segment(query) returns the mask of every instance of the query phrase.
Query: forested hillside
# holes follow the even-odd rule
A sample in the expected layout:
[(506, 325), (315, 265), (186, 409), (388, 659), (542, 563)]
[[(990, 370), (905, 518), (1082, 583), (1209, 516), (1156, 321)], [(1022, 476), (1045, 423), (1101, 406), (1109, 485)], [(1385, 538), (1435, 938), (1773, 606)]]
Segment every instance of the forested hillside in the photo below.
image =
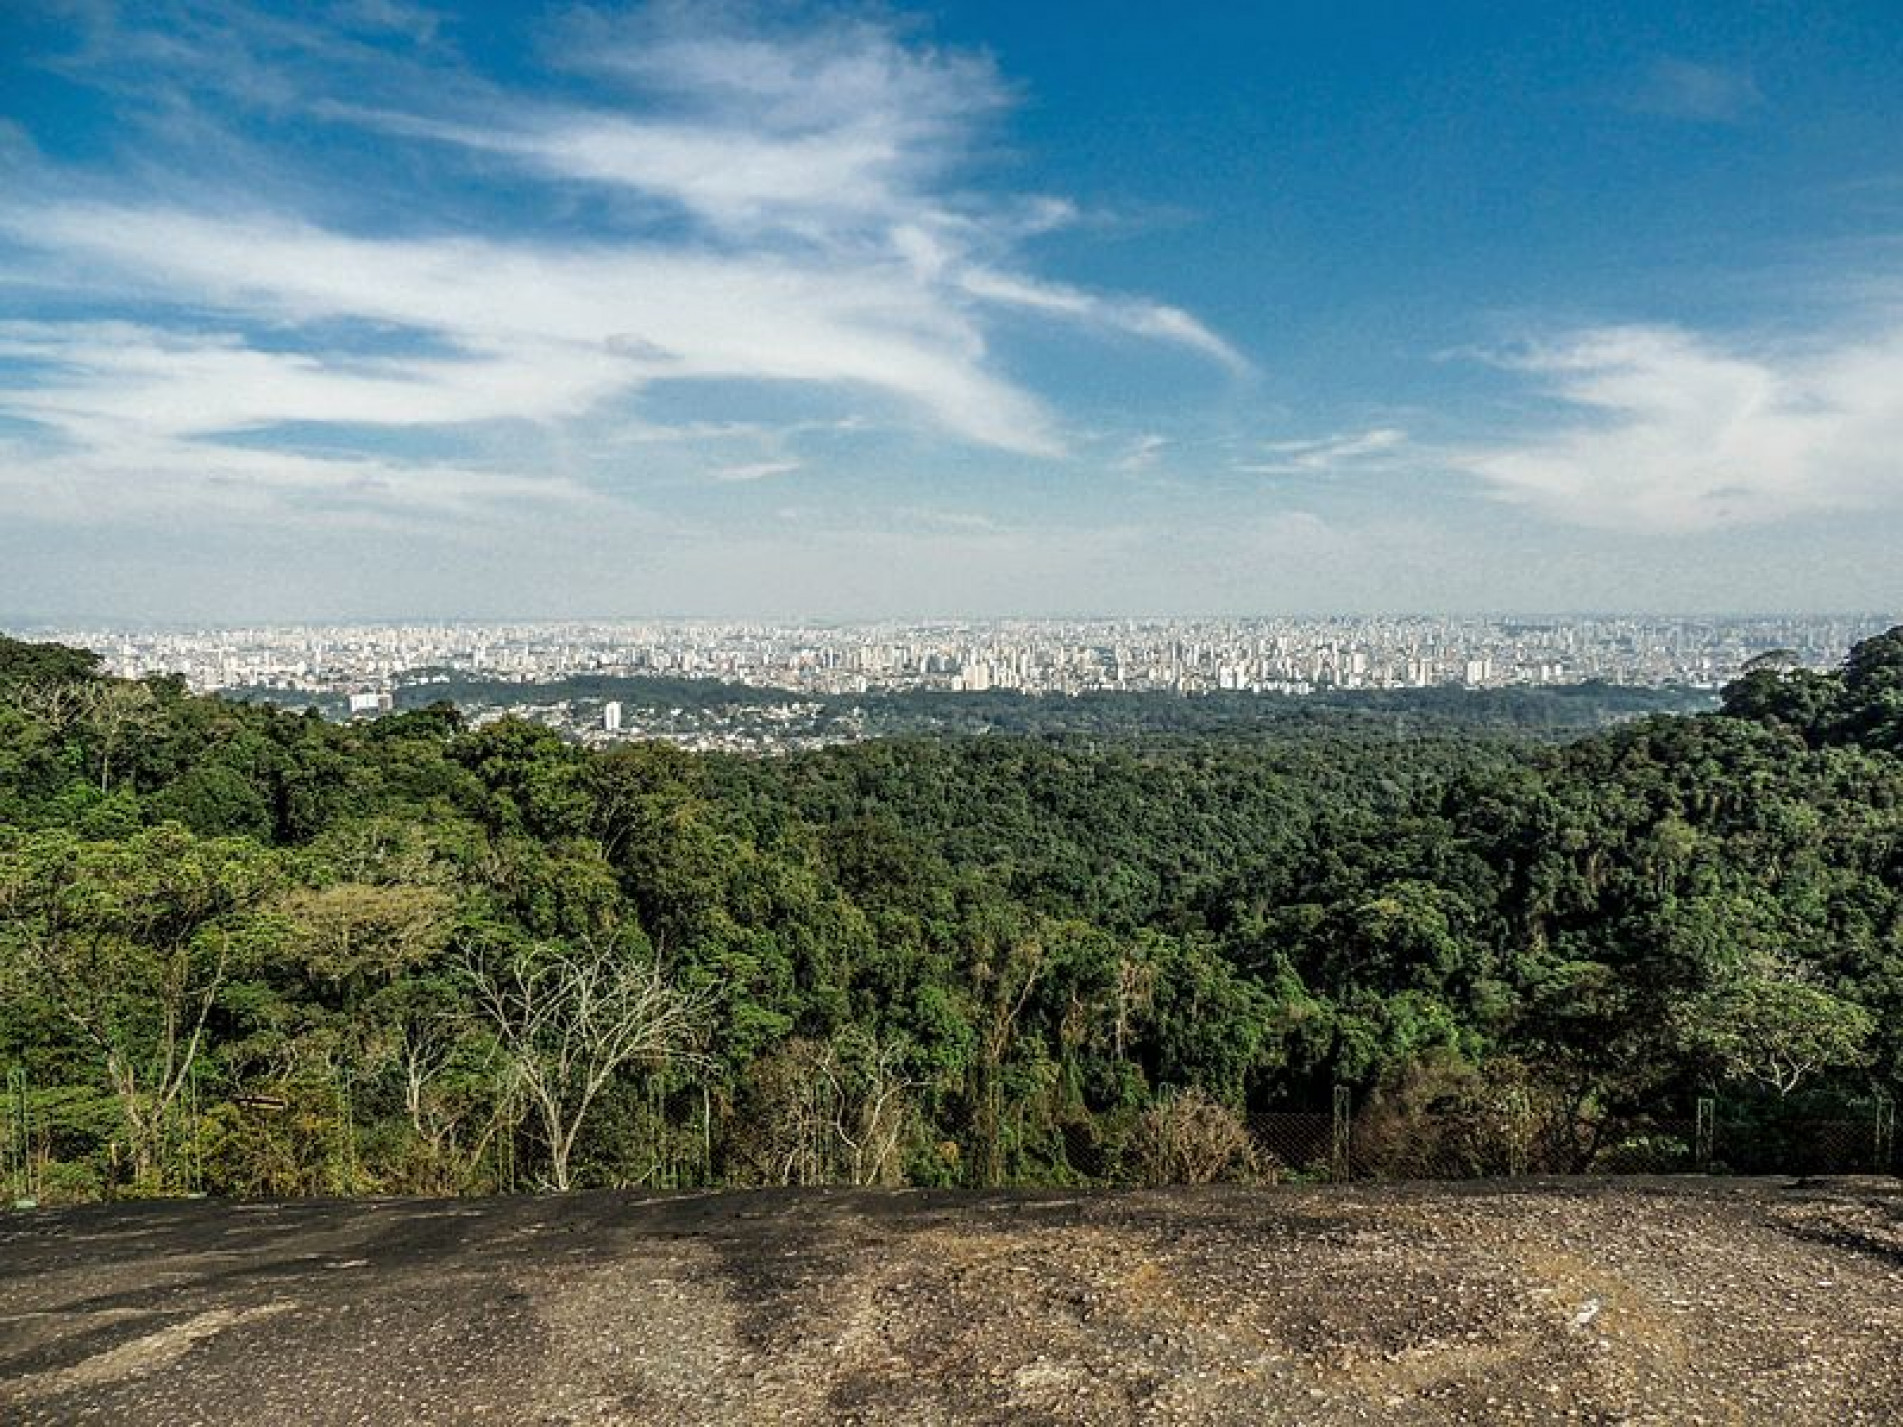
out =
[[(997, 734), (1044, 737), (1228, 736), (1293, 732), (1356, 721), (1400, 735), (1490, 729), (1551, 737), (1574, 735), (1648, 713), (1702, 712), (1715, 702), (1706, 691), (1682, 685), (1636, 687), (1601, 682), (1479, 689), (1437, 685), (1389, 689), (1324, 687), (1308, 694), (1206, 691), (1183, 697), (1157, 692), (1030, 693), (1018, 691), (879, 690), (855, 694), (810, 693), (703, 678), (587, 674), (525, 682), (479, 678), (453, 670), (417, 669), (402, 675), (392, 686), (394, 708), (410, 712), (444, 700), (467, 712), (556, 705), (597, 724), (603, 703), (617, 700), (632, 717), (705, 726), (744, 712), (798, 707), (811, 733), (857, 738)], [(342, 718), (349, 696), (258, 685), (231, 691), (231, 696), (297, 710), (309, 707)]]
[(1235, 1113), (1322, 1105), (1338, 1083), (1393, 1110), (1518, 1100), (1582, 1168), (1703, 1092), (1735, 1098), (1891, 1094), (1903, 1076), (1903, 628), (1858, 646), (1829, 676), (1761, 660), (1709, 715), (1646, 718), (1557, 747), (1482, 735), (1394, 736), (1363, 720), (1316, 719), (1252, 737), (988, 738), (870, 742), (782, 760), (691, 756), (654, 744), (591, 753), (515, 720), (470, 727), (447, 705), (351, 725), (104, 677), (85, 652), (0, 639), (0, 1050), (15, 1184), (48, 1200), (135, 1193), (445, 1192), (602, 1183), (1059, 1182), (1139, 1176), (1188, 1136), (1216, 1144)]

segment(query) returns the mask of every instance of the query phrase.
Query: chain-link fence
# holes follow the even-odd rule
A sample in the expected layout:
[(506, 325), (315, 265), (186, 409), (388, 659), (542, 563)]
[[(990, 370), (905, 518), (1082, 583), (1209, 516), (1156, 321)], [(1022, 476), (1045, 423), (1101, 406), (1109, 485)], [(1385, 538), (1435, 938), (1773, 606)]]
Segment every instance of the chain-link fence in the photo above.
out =
[[(1894, 1103), (1885, 1098), (1698, 1099), (1685, 1106), (1590, 1116), (1519, 1089), (1427, 1102), (1375, 1094), (1363, 1100), (1339, 1086), (1324, 1105), (1241, 1116), (1203, 1092), (1167, 1089), (1138, 1115), (1076, 1118), (1038, 1131), (1007, 1124), (986, 1169), (967, 1168), (959, 1182), (978, 1184), (1189, 1184), (1223, 1181), (1451, 1180), (1539, 1175), (1770, 1174), (1897, 1174)], [(31, 1086), (24, 1068), (15, 1066), (0, 1079), (0, 1208), (112, 1197), (114, 1165), (95, 1164), (97, 1144), (113, 1145), (118, 1107), (103, 1090)], [(207, 1128), (226, 1154), (235, 1143), (249, 1154), (275, 1134), (292, 1141), (300, 1123), (308, 1165), (292, 1156), (280, 1177), (249, 1192), (347, 1193), (355, 1180), (357, 1133), (342, 1089), (309, 1086), (305, 1116), (294, 1091), (239, 1097), (201, 1118), (195, 1083), (179, 1105), (173, 1193), (201, 1189)], [(622, 1128), (650, 1148), (639, 1182), (651, 1188), (777, 1182), (715, 1161), (715, 1112), (706, 1094), (690, 1089), (642, 1101)], [(483, 1151), (486, 1188), (508, 1192), (520, 1187), (514, 1134), (503, 1132)], [(985, 1163), (948, 1140), (934, 1145), (940, 1173)], [(868, 1182), (828, 1159), (800, 1182)]]
[(1251, 1115), (1246, 1121), (1264, 1166), (1279, 1177), (1337, 1179), (1349, 1177), (1348, 1166), (1339, 1152), (1336, 1117), (1328, 1113), (1280, 1113)]
[(1810, 1174), (1894, 1173), (1898, 1167), (1895, 1153), (1894, 1104), (1886, 1099), (1863, 1106), (1848, 1106), (1830, 1116), (1770, 1116), (1739, 1114), (1720, 1104), (1710, 1114), (1712, 1127), (1705, 1167), (1714, 1172), (1738, 1174), (1795, 1173)]
[(1336, 1091), (1331, 1110), (1250, 1114), (1245, 1121), (1261, 1163), (1277, 1178), (1342, 1181), (1352, 1179), (1456, 1179), (1534, 1175), (1715, 1173), (1720, 1174), (1888, 1174), (1897, 1172), (1894, 1104), (1883, 1098), (1838, 1105), (1821, 1114), (1815, 1107), (1756, 1104), (1729, 1105), (1709, 1098), (1694, 1101), (1691, 1115), (1632, 1115), (1617, 1120), (1555, 1115), (1509, 1097), (1497, 1104), (1436, 1112), (1402, 1111), (1376, 1101), (1356, 1106), (1345, 1087)]
[(0, 1104), (0, 1192), (4, 1192), (7, 1203), (27, 1203), (35, 1201), (37, 1186), (32, 1154), (33, 1126), (25, 1069), (15, 1066), (7, 1070), (3, 1100)]

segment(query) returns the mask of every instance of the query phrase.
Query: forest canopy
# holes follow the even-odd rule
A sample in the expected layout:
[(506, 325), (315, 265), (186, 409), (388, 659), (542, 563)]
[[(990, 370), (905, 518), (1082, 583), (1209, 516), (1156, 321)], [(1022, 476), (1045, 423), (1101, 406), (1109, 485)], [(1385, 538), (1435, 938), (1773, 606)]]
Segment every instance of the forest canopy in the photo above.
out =
[(1405, 1110), (1516, 1095), (1583, 1166), (1701, 1096), (1893, 1095), (1903, 1074), (1903, 627), (1858, 645), (1834, 672), (1754, 660), (1712, 713), (1643, 718), (1557, 745), (1450, 727), (1400, 736), (1366, 719), (1318, 716), (1248, 733), (894, 738), (777, 759), (692, 754), (648, 742), (590, 751), (516, 719), (472, 726), (448, 703), (354, 724), (190, 693), (175, 679), (111, 679), (91, 652), (0, 638), (0, 1042), (14, 1180), (45, 1200), (196, 1190), (225, 1194), (445, 1192), (603, 1184), (1087, 1182), (1128, 1177), (1174, 1124), (1324, 1105), (1336, 1086)]

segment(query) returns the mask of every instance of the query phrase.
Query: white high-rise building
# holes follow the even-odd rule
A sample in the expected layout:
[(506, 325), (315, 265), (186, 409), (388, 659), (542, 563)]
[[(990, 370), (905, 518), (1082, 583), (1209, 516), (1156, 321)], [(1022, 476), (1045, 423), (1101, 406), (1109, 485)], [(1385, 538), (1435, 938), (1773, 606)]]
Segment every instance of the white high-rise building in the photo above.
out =
[(602, 725), (605, 731), (611, 733), (619, 732), (622, 726), (623, 706), (619, 701), (610, 701), (603, 706)]

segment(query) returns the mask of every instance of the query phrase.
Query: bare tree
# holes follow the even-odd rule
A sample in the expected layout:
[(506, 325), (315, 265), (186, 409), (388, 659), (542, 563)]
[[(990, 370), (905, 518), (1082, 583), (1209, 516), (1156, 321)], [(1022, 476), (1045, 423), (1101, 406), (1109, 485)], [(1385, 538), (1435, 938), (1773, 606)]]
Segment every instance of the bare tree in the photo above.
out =
[(151, 726), (157, 716), (157, 701), (151, 687), (145, 684), (107, 681), (82, 686), (85, 692), (85, 719), (95, 740), (101, 794), (110, 793), (114, 754), (140, 730)]
[(86, 683), (74, 680), (49, 680), (28, 684), (12, 689), (9, 694), (11, 701), (30, 715), (49, 726), (55, 735), (63, 738), (85, 709), (89, 700)]
[(114, 754), (140, 730), (151, 726), (158, 714), (158, 700), (151, 685), (114, 680), (55, 680), (36, 683), (17, 690), (12, 697), (21, 708), (47, 724), (62, 738), (76, 726), (83, 726), (94, 744), (88, 759), (96, 767), (100, 792), (110, 793)]
[(977, 948), (972, 975), (985, 1006), (977, 1019), (980, 1053), (973, 1067), (973, 1087), (976, 1103), (973, 1126), (981, 1158), (978, 1162), (980, 1182), (989, 1186), (1003, 1182), (1004, 1148), (1002, 1133), (1002, 1068), (1016, 1040), (1023, 1014), (1048, 966), (1047, 949), (1041, 933), (1005, 928), (986, 937)]
[(572, 1155), (591, 1108), (623, 1069), (634, 1064), (661, 1066), (699, 1058), (695, 1050), (708, 999), (673, 986), (653, 956), (612, 941), (602, 944), (590, 939), (575, 945), (545, 942), (500, 958), (470, 957), (464, 964), (479, 1006), (495, 1032), (515, 1081), (540, 1125), (549, 1150), (552, 1188), (563, 1192), (572, 1187)]
[(908, 1047), (899, 1039), (882, 1040), (860, 1027), (847, 1027), (825, 1042), (796, 1038), (777, 1051), (764, 1079), (761, 1134), (767, 1178), (781, 1184), (849, 1183), (857, 1186), (898, 1183), (901, 1175), (900, 1151), (914, 1122), (909, 1094), (924, 1082), (907, 1075)]
[(834, 1055), (832, 1064), (845, 1072), (833, 1074), (834, 1092), (841, 1111), (836, 1118), (836, 1134), (848, 1152), (850, 1182), (859, 1185), (898, 1183), (900, 1149), (910, 1121), (909, 1092), (924, 1083), (905, 1074), (905, 1047), (895, 1040), (880, 1041), (870, 1033), (856, 1028), (847, 1032), (846, 1056)]
[(465, 1189), (497, 1135), (512, 1130), (520, 1115), (498, 1077), (495, 1045), (486, 1037), (473, 1036), (462, 1015), (425, 1013), (405, 1017), (390, 1048), (400, 1080), (405, 1111), (423, 1156), (418, 1185), (424, 1192), (458, 1192)]

